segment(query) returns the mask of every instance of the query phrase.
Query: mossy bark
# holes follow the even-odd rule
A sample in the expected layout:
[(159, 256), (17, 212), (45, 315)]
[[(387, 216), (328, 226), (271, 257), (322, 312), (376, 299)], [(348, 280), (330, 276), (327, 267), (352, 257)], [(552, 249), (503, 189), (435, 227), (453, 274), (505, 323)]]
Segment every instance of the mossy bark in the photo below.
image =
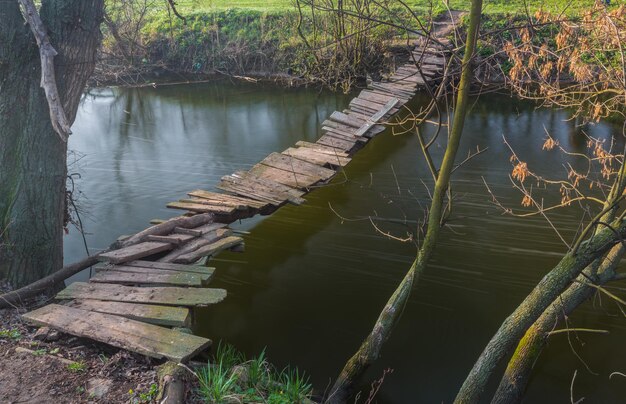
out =
[[(537, 285), (509, 317), (504, 322), (489, 342), (476, 362), (468, 375), (455, 399), (455, 403), (475, 403), (479, 401), (489, 380), (497, 366), (540, 317), (587, 267), (610, 250), (626, 236), (626, 221), (622, 220), (612, 223), (612, 229), (604, 227), (591, 238), (582, 244), (576, 253), (569, 252), (561, 260)], [(527, 342), (532, 342), (533, 336), (528, 336)]]
[[(44, 91), (39, 86), (41, 77), (39, 53), (35, 39), (21, 14), (17, 1), (3, 3), (0, 10), (0, 278), (5, 278), (15, 287), (20, 287), (43, 277), (61, 268), (63, 261), (62, 242), (65, 213), (66, 167), (67, 145), (59, 139), (52, 127)], [(43, 0), (40, 12), (42, 21), (46, 25), (50, 39), (58, 54), (55, 60), (56, 74), (59, 91), (68, 119), (73, 122), (85, 84), (95, 65), (95, 53), (101, 37), (99, 27), (102, 18), (103, 0)]]
[(595, 272), (592, 265), (585, 270), (585, 275), (581, 274), (576, 281), (561, 295), (550, 306), (526, 332), (518, 344), (516, 349), (508, 364), (499, 386), (492, 400), (492, 404), (511, 404), (521, 402), (532, 372), (534, 365), (542, 352), (549, 337), (549, 333), (581, 304), (592, 296), (596, 289), (587, 284), (590, 279), (600, 286), (608, 282), (615, 276), (617, 267), (626, 250), (622, 244), (617, 244), (603, 259), (599, 269)]

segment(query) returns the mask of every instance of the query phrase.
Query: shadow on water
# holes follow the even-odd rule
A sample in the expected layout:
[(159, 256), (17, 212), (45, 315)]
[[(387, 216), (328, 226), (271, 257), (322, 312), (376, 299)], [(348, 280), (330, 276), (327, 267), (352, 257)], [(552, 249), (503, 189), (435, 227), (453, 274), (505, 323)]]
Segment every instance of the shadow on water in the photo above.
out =
[[(331, 185), (312, 192), (303, 207), (287, 206), (268, 217), (246, 221), (238, 227), (248, 230), (245, 254), (224, 253), (211, 263), (217, 268), (214, 286), (228, 289), (226, 301), (196, 313), (196, 331), (217, 341), (224, 338), (251, 357), (267, 347), (268, 357), (279, 366), (293, 364), (307, 371), (318, 389), (323, 390), (358, 346), (414, 257), (416, 247), (387, 239), (375, 231), (368, 220), (352, 220), (370, 215), (394, 220), (378, 222), (382, 229), (401, 236), (415, 229), (424, 212), (418, 207), (429, 203), (424, 184), (431, 184), (414, 135), (392, 136), (388, 131), (370, 142), (346, 169), (347, 182), (340, 174)], [(563, 172), (564, 156), (541, 151), (546, 129), (569, 150), (582, 151), (587, 146), (580, 129), (560, 111), (534, 109), (531, 105), (500, 96), (491, 96), (476, 103), (467, 121), (461, 154), (478, 147), (489, 149), (455, 173), (453, 186), (457, 196), (449, 227), (443, 232), (431, 265), (404, 310), (403, 316), (361, 389), (367, 396), (370, 381), (379, 377), (387, 367), (395, 371), (386, 377), (378, 403), (449, 402), (484, 345), (502, 321), (566, 250), (554, 233), (540, 218), (516, 219), (502, 216), (491, 204), (482, 177), (505, 204), (518, 208), (521, 198), (508, 181), (510, 153), (501, 139), (504, 135), (530, 167), (547, 174)], [(220, 176), (252, 165), (271, 152), (282, 150), (301, 139), (315, 141), (321, 121), (335, 109), (343, 109), (350, 98), (308, 90), (287, 90), (269, 87), (212, 84), (132, 90), (103, 90), (83, 103), (71, 146), (87, 155), (83, 161), (83, 191), (90, 201), (89, 246), (100, 249), (120, 234), (140, 231), (151, 218), (173, 216), (163, 206), (193, 188), (215, 186)], [(626, 382), (607, 379), (610, 372), (623, 370), (623, 346), (626, 324), (612, 304), (586, 304), (571, 318), (571, 326), (609, 329), (612, 334), (571, 336), (573, 348), (599, 376), (587, 372), (564, 335), (555, 336), (540, 360), (528, 393), (528, 402), (558, 402), (568, 400), (571, 376), (577, 368), (576, 395), (595, 402), (618, 402), (626, 393)], [(577, 209), (556, 212), (551, 218), (569, 240), (580, 221)], [(82, 255), (76, 234), (69, 235), (66, 248), (68, 262)], [(614, 129), (604, 123), (581, 128), (591, 135), (609, 138)], [(434, 153), (440, 157), (445, 141), (444, 134)]]

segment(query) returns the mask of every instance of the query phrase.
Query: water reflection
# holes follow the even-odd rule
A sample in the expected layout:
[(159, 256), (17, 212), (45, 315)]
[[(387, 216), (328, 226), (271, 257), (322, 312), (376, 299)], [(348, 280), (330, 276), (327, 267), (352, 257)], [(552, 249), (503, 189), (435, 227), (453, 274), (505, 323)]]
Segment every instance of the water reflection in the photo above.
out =
[[(424, 185), (431, 182), (414, 137), (384, 134), (373, 140), (346, 169), (346, 178), (339, 176), (333, 185), (313, 192), (302, 207), (287, 206), (266, 219), (244, 222), (243, 227), (250, 230), (244, 254), (226, 253), (213, 263), (217, 268), (215, 286), (228, 288), (229, 296), (223, 303), (197, 313), (197, 331), (216, 340), (224, 338), (251, 356), (267, 346), (268, 356), (279, 366), (291, 363), (309, 371), (317, 388), (324, 388), (359, 344), (413, 259), (415, 247), (386, 239), (374, 231), (369, 221), (343, 221), (330, 208), (348, 219), (372, 215), (395, 220), (380, 225), (401, 235), (413, 230), (424, 215), (419, 206), (429, 203)], [(431, 266), (404, 310), (403, 317), (383, 351), (379, 363), (368, 372), (369, 381), (380, 376), (387, 366), (395, 370), (385, 381), (378, 403), (451, 402), (465, 374), (500, 323), (566, 250), (557, 237), (541, 218), (515, 219), (502, 216), (489, 201), (481, 177), (504, 203), (517, 207), (522, 197), (509, 184), (509, 151), (501, 139), (504, 135), (529, 166), (543, 173), (564, 172), (564, 156), (540, 151), (546, 130), (567, 149), (580, 152), (587, 146), (581, 131), (607, 139), (614, 129), (601, 123), (581, 128), (559, 111), (541, 110), (509, 98), (492, 96), (473, 105), (460, 153), (479, 147), (489, 149), (454, 175), (454, 189), (457, 194), (450, 229), (444, 230)], [(320, 120), (348, 103), (347, 97), (309, 91), (243, 86), (203, 85), (133, 90), (100, 90), (84, 101), (70, 146), (87, 154), (82, 162), (83, 190), (89, 200), (93, 219), (89, 224), (91, 248), (102, 248), (118, 235), (140, 230), (150, 218), (171, 216), (164, 204), (196, 187), (212, 188), (221, 175), (252, 165), (271, 152), (284, 149), (299, 140), (315, 140)], [(528, 393), (528, 402), (558, 402), (568, 400), (571, 375), (578, 368), (576, 393), (594, 402), (618, 402), (626, 395), (625, 382), (607, 379), (610, 372), (624, 370), (623, 351), (626, 323), (606, 301), (603, 307), (587, 304), (573, 316), (571, 326), (611, 329), (611, 335), (579, 335), (571, 344), (599, 376), (591, 375), (574, 355), (564, 334), (553, 339), (541, 359)], [(555, 212), (551, 218), (570, 240), (578, 224), (577, 210)], [(66, 248), (68, 262), (82, 255), (76, 234), (69, 235)], [(433, 152), (441, 156), (443, 144)], [(368, 382), (361, 387), (368, 393)]]

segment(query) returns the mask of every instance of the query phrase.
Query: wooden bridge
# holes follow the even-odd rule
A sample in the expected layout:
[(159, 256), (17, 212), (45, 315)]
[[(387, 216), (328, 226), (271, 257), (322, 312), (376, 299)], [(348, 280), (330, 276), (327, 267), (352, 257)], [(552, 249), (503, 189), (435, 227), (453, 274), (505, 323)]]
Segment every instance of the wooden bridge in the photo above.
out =
[(226, 249), (243, 249), (243, 239), (228, 227), (231, 222), (260, 214), (268, 215), (287, 203), (299, 205), (305, 202), (304, 196), (315, 187), (328, 183), (370, 139), (385, 130), (385, 123), (425, 85), (435, 87), (443, 78), (449, 54), (444, 46), (424, 44), (414, 50), (415, 61), (402, 66), (387, 80), (372, 83), (351, 101), (348, 109), (334, 112), (322, 124), (321, 137), (314, 143), (301, 141), (279, 153), (273, 153), (247, 171), (239, 171), (224, 177), (217, 186), (218, 192), (191, 190), (186, 198), (167, 204), (169, 208), (186, 210), (185, 215), (160, 222), (135, 235), (117, 241), (115, 249), (99, 254), (101, 265), (95, 267), (95, 273), (88, 282), (74, 282), (56, 296), (56, 302), (25, 314), (22, 318), (36, 325), (52, 327), (66, 333), (88, 338), (149, 356), (183, 362), (210, 346), (211, 340), (190, 334), (182, 329), (191, 326), (192, 308), (220, 303), (227, 295), (226, 290), (207, 287), (214, 273), (214, 268), (193, 264), (202, 259), (211, 257)]

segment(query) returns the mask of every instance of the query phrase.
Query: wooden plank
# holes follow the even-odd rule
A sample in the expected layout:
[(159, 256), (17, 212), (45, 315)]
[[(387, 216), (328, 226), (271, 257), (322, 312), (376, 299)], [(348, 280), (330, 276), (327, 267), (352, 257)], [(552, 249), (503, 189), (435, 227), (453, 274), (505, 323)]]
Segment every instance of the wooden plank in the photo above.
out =
[(71, 307), (88, 311), (117, 315), (131, 319), (152, 324), (174, 327), (188, 327), (190, 324), (191, 316), (188, 308), (167, 306), (139, 304), (135, 303), (109, 302), (87, 299), (71, 300), (67, 305)]
[(194, 262), (203, 257), (215, 255), (224, 250), (230, 248), (243, 244), (243, 238), (235, 236), (230, 236), (219, 240), (214, 243), (204, 246), (194, 251), (187, 254), (181, 255), (174, 260), (174, 262), (179, 263), (187, 263)]
[(241, 171), (236, 171), (232, 176), (239, 178), (243, 178), (261, 185), (274, 189), (279, 192), (283, 192), (290, 195), (295, 197), (299, 197), (303, 196), (307, 192), (269, 180), (257, 177), (249, 172)]
[(356, 135), (361, 136), (363, 135), (387, 113), (391, 109), (398, 103), (398, 99), (392, 99), (381, 109), (363, 124), (363, 126), (356, 131)]
[(180, 272), (189, 272), (193, 273), (206, 274), (212, 276), (214, 272), (215, 268), (198, 265), (182, 265), (178, 264), (157, 262), (147, 261), (131, 261), (124, 264), (124, 266), (156, 269), (163, 270), (175, 271)]
[(315, 142), (321, 145), (329, 146), (342, 149), (340, 150), (348, 151), (352, 149), (357, 142), (356, 141), (350, 141), (339, 139), (335, 137), (325, 135), (321, 137)]
[(213, 221), (213, 216), (209, 214), (202, 214), (189, 217), (176, 217), (159, 224), (150, 227), (124, 240), (121, 245), (123, 247), (134, 244), (143, 240), (144, 237), (148, 235), (166, 235), (172, 232), (175, 227), (193, 228), (194, 227), (200, 226)]
[(175, 228), (174, 229), (175, 234), (176, 233), (194, 236), (196, 237), (202, 235), (202, 231), (194, 229), (190, 229), (186, 228), (177, 227)]
[(403, 96), (406, 98), (412, 97), (416, 91), (406, 90), (398, 86), (394, 85), (390, 83), (372, 83), (371, 86), (373, 89), (385, 92), (392, 95), (397, 98), (399, 96)]
[(401, 97), (407, 100), (411, 98), (414, 94), (414, 92), (402, 90), (397, 88), (390, 83), (372, 83), (371, 87), (373, 92), (384, 95), (388, 95), (397, 98)]
[(301, 159), (315, 164), (322, 165), (340, 166), (342, 167), (348, 164), (352, 160), (347, 157), (334, 156), (330, 154), (324, 153), (317, 150), (304, 147), (306, 148), (289, 148), (282, 152), (283, 154)]
[(145, 241), (149, 241), (169, 243), (175, 246), (179, 245), (193, 238), (195, 236), (188, 235), (172, 234), (174, 235), (163, 236), (151, 235), (147, 235), (144, 239)]
[(212, 232), (206, 234), (199, 238), (172, 251), (165, 256), (159, 259), (160, 262), (175, 262), (175, 259), (180, 256), (194, 251), (206, 245), (211, 244), (218, 241), (218, 240), (231, 235), (233, 230), (227, 229), (219, 229)]
[[(331, 133), (331, 135), (340, 139), (345, 140), (351, 142), (360, 140), (353, 133), (354, 129), (351, 128), (349, 132), (348, 132), (343, 129), (325, 125), (321, 127), (321, 129), (323, 134)], [(330, 124), (340, 125), (333, 122)]]
[(201, 287), (207, 283), (210, 277), (198, 274), (169, 271), (161, 271), (153, 269), (149, 269), (144, 273), (127, 271), (114, 269), (112, 270), (103, 270), (99, 271), (90, 278), (90, 282), (97, 283), (106, 283), (128, 285), (176, 286)]
[(171, 202), (166, 205), (167, 208), (176, 209), (186, 210), (194, 212), (203, 213), (210, 213), (224, 215), (228, 215), (233, 213), (237, 210), (236, 208), (227, 206), (211, 205), (200, 203), (193, 203), (177, 201), (178, 202)]
[[(191, 275), (199, 278), (204, 286), (211, 280), (214, 272), (214, 268), (205, 268), (209, 270), (202, 273), (182, 271), (176, 271), (153, 268), (138, 267), (125, 265), (116, 265), (114, 266), (97, 266), (94, 268), (96, 272), (114, 271), (132, 273), (152, 275), (177, 275), (181, 274), (186, 275)], [(197, 267), (203, 268), (199, 266)]]
[(95, 340), (120, 348), (156, 358), (166, 358), (175, 362), (184, 362), (211, 345), (211, 340), (158, 326), (118, 316), (96, 312), (56, 304), (52, 304), (22, 315), (26, 321), (41, 326), (47, 326), (70, 334)]
[(256, 199), (263, 202), (266, 202), (276, 207), (281, 205), (289, 199), (285, 196), (285, 198), (281, 200), (277, 197), (277, 195), (265, 193), (265, 192), (258, 190), (241, 183), (234, 183), (228, 182), (223, 180), (220, 184), (217, 185), (217, 188), (226, 192), (230, 192), (238, 195)]
[[(385, 104), (385, 103), (380, 104), (359, 98), (354, 98), (350, 103), (350, 107), (357, 106), (362, 108), (366, 108), (372, 111), (370, 115), (380, 110)], [(388, 112), (388, 115), (392, 115), (399, 111), (399, 108), (395, 107)]]
[(183, 306), (187, 307), (198, 306), (204, 306), (217, 303), (223, 300), (226, 296), (226, 291), (222, 289), (204, 288), (160, 287), (138, 287), (124, 286), (115, 284), (97, 283), (74, 282), (56, 295), (56, 298), (61, 300), (72, 299), (93, 299), (97, 300), (166, 305), (171, 306)]
[(265, 199), (270, 201), (277, 206), (287, 201), (294, 204), (299, 205), (307, 201), (300, 197), (305, 194), (303, 191), (290, 187), (284, 185), (268, 179), (258, 177), (247, 172), (237, 172), (231, 175), (222, 177), (222, 182), (217, 187), (221, 189), (243, 195), (250, 194), (246, 196), (257, 198), (261, 200)]
[(314, 177), (303, 174), (291, 172), (261, 164), (257, 164), (248, 172), (258, 177), (271, 180), (275, 182), (295, 188), (307, 188), (319, 182), (321, 178), (317, 177)]
[(150, 256), (160, 252), (166, 251), (172, 249), (174, 246), (168, 243), (154, 242), (142, 242), (137, 244), (100, 254), (97, 258), (101, 261), (105, 261), (113, 263), (122, 263)]
[[(350, 117), (343, 113), (338, 111), (334, 111), (329, 118), (329, 120), (349, 127), (358, 128), (362, 125), (363, 121)], [(321, 125), (327, 125), (328, 121), (324, 121)]]
[(217, 206), (234, 209), (235, 210), (243, 210), (254, 209), (249, 206), (235, 202), (229, 202), (214, 200), (209, 200), (202, 198), (185, 198), (178, 201), (184, 203), (200, 204), (210, 206)]
[(200, 198), (212, 201), (223, 201), (230, 204), (234, 205), (236, 204), (243, 205), (258, 209), (262, 209), (268, 205), (268, 203), (261, 202), (253, 199), (225, 194), (200, 190), (195, 190), (188, 193), (188, 195), (196, 198)]
[(378, 103), (384, 105), (392, 99), (396, 98), (400, 101), (399, 106), (406, 103), (408, 100), (407, 98), (400, 96), (395, 96), (390, 94), (377, 92), (370, 90), (362, 90), (360, 94), (359, 93), (359, 98)]
[(312, 148), (318, 151), (328, 153), (334, 155), (336, 154), (340, 156), (344, 155), (346, 157), (350, 155), (344, 152), (341, 148), (337, 148), (329, 146), (322, 145), (317, 143), (312, 143), (304, 141), (296, 141), (296, 146), (304, 148)]
[(337, 174), (334, 170), (323, 167), (317, 164), (311, 163), (297, 158), (274, 152), (260, 162), (262, 164), (271, 167), (281, 169), (286, 171), (318, 178), (321, 180), (326, 180)]

